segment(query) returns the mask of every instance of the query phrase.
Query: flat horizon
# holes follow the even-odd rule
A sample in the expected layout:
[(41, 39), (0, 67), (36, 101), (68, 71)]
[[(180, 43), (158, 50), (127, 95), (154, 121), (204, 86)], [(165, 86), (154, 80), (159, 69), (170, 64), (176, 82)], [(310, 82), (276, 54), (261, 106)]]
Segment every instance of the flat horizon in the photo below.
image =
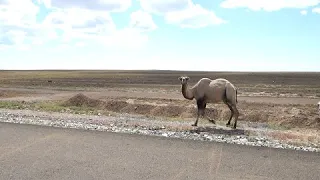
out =
[(157, 69), (131, 69), (133, 70), (125, 69), (0, 69), (0, 71), (129, 71), (127, 72), (134, 71), (163, 71), (182, 72), (208, 72), (227, 73), (253, 73), (251, 72), (258, 73), (320, 73), (320, 71), (278, 71), (239, 71), (241, 70), (235, 71), (218, 71), (212, 70), (214, 71), (198, 70), (175, 70)]

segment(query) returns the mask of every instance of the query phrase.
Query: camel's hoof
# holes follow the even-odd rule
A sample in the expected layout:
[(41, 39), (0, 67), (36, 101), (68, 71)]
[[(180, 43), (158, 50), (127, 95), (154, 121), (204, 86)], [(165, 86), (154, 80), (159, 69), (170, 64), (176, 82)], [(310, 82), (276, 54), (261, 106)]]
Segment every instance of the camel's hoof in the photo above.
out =
[(230, 122), (229, 125), (227, 122), (226, 126), (229, 127), (230, 126)]
[(192, 126), (197, 126), (197, 124), (192, 124)]

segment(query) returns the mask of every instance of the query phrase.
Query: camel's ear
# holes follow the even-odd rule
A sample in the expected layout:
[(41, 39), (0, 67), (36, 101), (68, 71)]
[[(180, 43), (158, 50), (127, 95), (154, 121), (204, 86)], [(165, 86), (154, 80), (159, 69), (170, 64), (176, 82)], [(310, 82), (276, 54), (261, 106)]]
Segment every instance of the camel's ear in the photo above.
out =
[(177, 78), (179, 79), (180, 82), (182, 79), (182, 77)]
[(191, 78), (187, 77), (186, 76), (186, 80), (189, 80)]

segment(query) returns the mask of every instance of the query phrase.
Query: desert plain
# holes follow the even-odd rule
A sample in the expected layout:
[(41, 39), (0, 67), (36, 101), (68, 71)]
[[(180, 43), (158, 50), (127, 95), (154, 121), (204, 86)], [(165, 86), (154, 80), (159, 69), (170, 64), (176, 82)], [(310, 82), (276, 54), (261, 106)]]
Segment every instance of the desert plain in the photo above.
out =
[[(184, 99), (181, 93), (181, 85), (177, 77), (184, 76), (190, 76), (189, 86), (193, 86), (201, 77), (216, 78), (225, 78), (232, 82), (238, 89), (238, 107), (240, 114), (238, 122), (238, 129), (248, 130), (252, 133), (259, 132), (274, 132), (265, 134), (279, 140), (300, 144), (311, 143), (315, 146), (320, 145), (320, 118), (317, 108), (317, 103), (320, 99), (320, 72), (211, 72), (189, 71), (137, 70), (35, 70), (25, 70), (23, 71), (0, 71), (0, 108), (4, 110), (25, 110), (37, 112), (48, 112), (66, 114), (109, 116), (116, 116), (120, 114), (137, 115), (151, 120), (155, 118), (164, 122), (182, 122), (186, 124), (179, 130), (195, 130), (191, 125), (196, 117), (196, 102)], [(215, 119), (219, 127), (224, 127), (230, 115), (228, 107), (222, 103), (217, 104), (208, 104), (206, 112), (210, 118)], [(216, 127), (203, 119), (199, 119), (198, 127)]]

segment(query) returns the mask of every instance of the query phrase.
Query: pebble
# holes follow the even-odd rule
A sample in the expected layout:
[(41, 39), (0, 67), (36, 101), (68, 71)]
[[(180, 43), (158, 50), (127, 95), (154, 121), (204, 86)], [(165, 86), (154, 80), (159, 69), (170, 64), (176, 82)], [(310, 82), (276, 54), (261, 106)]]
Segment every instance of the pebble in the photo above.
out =
[(168, 137), (168, 134), (167, 133), (163, 133), (162, 136), (167, 137)]

